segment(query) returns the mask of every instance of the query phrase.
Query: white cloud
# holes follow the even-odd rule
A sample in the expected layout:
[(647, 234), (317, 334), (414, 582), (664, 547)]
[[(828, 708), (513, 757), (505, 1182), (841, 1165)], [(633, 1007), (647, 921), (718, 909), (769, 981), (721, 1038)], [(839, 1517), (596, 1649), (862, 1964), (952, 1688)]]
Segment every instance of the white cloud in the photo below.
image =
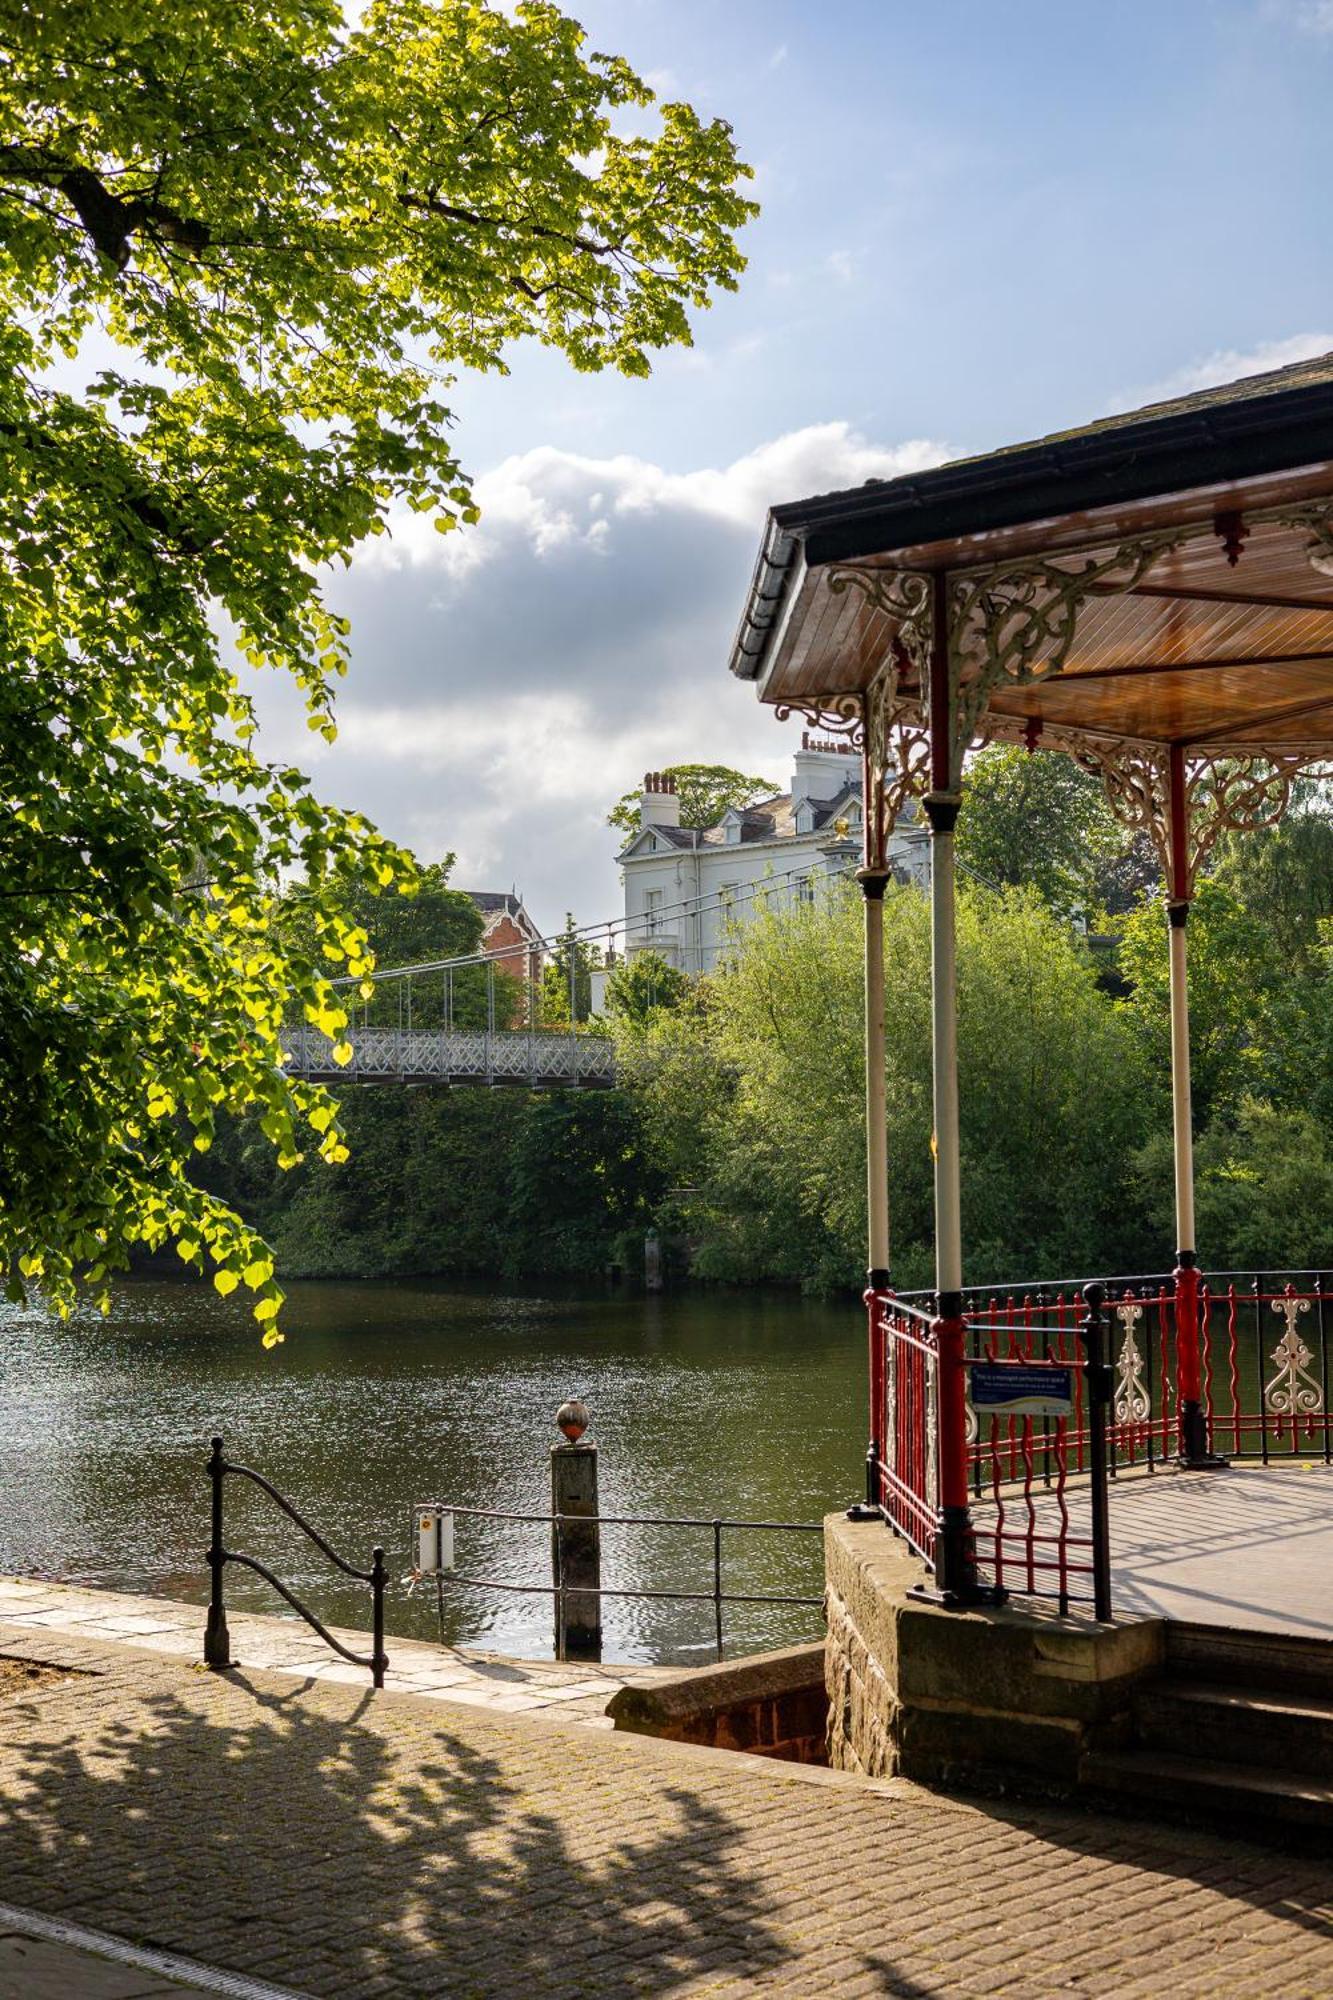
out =
[(787, 62), (789, 54), (788, 45), (784, 42), (775, 47), (768, 59), (766, 67), (771, 71), (776, 70)]
[[(1217, 350), (1186, 365), (1136, 398), (1143, 403), (1169, 399), (1274, 370), (1333, 351), (1333, 332), (1313, 332), (1265, 342), (1248, 351)], [(1329, 0), (1330, 15), (1333, 19), (1333, 0)]]
[(828, 253), (825, 261), (827, 269), (843, 283), (851, 283), (855, 275), (855, 264), (851, 253), (845, 249), (838, 248)]
[(545, 446), (508, 458), (477, 481), (480, 526), (440, 536), (425, 516), (405, 515), (329, 586), (332, 600), (353, 619), (353, 665), (339, 697), (340, 741), (326, 752), (303, 730), (297, 700), (268, 683), (262, 694), (267, 748), (313, 766), (321, 795), (363, 811), (428, 858), (457, 850), (456, 882), (471, 887), (519, 886), (542, 923), (556, 925), (570, 907), (586, 922), (613, 915), (619, 900), (606, 808), (648, 768), (693, 759), (733, 763), (779, 780), (788, 775), (794, 740), (727, 670), (727, 658), (766, 508), (776, 502), (923, 468), (946, 455), (926, 439), (882, 447), (844, 422), (828, 422), (777, 437), (725, 466), (677, 472), (629, 453), (600, 458)]

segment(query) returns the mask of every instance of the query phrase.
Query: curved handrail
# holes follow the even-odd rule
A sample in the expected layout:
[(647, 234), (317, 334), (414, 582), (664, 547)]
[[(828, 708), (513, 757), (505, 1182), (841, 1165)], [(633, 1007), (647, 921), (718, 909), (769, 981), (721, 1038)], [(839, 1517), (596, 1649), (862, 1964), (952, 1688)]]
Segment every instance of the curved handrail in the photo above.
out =
[(332, 1649), (352, 1664), (373, 1669), (375, 1662), (372, 1656), (354, 1653), (335, 1638), (319, 1619), (302, 1604), (287, 1586), (256, 1558), (235, 1551), (224, 1551), (224, 1560), (242, 1564), (260, 1575), (319, 1635)]
[[(212, 1438), (208, 1467), (212, 1496), (212, 1534), (207, 1559), (212, 1578), (204, 1650), (205, 1665), (220, 1670), (232, 1665), (225, 1608), (224, 1575), (227, 1563), (239, 1563), (265, 1580), (336, 1653), (351, 1663), (371, 1670), (373, 1687), (382, 1690), (389, 1661), (384, 1650), (384, 1599), (387, 1576), (382, 1547), (372, 1550), (372, 1566), (367, 1572), (350, 1565), (268, 1479), (251, 1468), (226, 1461), (221, 1437)], [(223, 1527), (223, 1488), (228, 1472), (246, 1478), (266, 1493), (340, 1571), (357, 1581), (369, 1584), (372, 1598), (372, 1652), (366, 1657), (345, 1647), (276, 1575), (255, 1557), (225, 1547)]]
[(250, 1479), (271, 1497), (337, 1567), (355, 1580), (370, 1583), (374, 1580), (373, 1571), (358, 1569), (346, 1562), (285, 1497), (262, 1475), (250, 1468), (224, 1460), (220, 1467), (221, 1474), (233, 1473)]

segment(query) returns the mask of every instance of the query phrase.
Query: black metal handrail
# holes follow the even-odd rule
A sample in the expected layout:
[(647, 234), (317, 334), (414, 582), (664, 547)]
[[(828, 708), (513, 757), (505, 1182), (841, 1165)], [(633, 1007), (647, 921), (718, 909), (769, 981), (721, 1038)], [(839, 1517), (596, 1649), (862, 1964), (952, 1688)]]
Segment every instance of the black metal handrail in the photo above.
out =
[[(226, 1563), (238, 1563), (262, 1577), (337, 1654), (352, 1664), (370, 1669), (374, 1688), (381, 1690), (389, 1662), (384, 1650), (384, 1595), (388, 1578), (383, 1547), (373, 1548), (371, 1568), (364, 1571), (347, 1562), (272, 1483), (254, 1469), (225, 1461), (222, 1438), (212, 1438), (208, 1466), (212, 1500), (212, 1536), (207, 1558), (212, 1579), (204, 1648), (205, 1665), (220, 1670), (232, 1665), (224, 1595), (224, 1574)], [(224, 1537), (223, 1484), (228, 1473), (249, 1480), (267, 1494), (337, 1568), (353, 1579), (370, 1585), (372, 1596), (372, 1652), (368, 1655), (356, 1653), (340, 1642), (283, 1582), (256, 1557), (226, 1548)]]
[[(451, 1505), (447, 1502), (429, 1501), (420, 1505), (447, 1515), (553, 1525), (677, 1527), (711, 1531), (713, 1542), (713, 1590), (693, 1591), (598, 1585), (596, 1592), (581, 1590), (579, 1594), (610, 1598), (713, 1604), (716, 1642), (717, 1659), (723, 1659), (723, 1605), (728, 1604), (823, 1607), (823, 1596), (803, 1596), (772, 1593), (745, 1594), (722, 1590), (722, 1531), (734, 1530), (823, 1535), (823, 1524), (721, 1518), (607, 1515), (588, 1516)], [(520, 1594), (545, 1595), (556, 1599), (575, 1592), (561, 1580), (549, 1584), (527, 1583), (464, 1574), (452, 1570), (434, 1573), (438, 1594), (446, 1584)]]

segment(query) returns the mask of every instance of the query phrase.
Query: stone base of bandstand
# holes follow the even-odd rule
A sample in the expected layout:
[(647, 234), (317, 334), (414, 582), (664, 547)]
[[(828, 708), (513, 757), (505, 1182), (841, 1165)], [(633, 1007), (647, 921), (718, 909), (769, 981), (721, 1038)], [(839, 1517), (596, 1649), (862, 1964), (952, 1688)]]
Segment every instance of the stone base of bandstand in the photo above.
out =
[(1152, 1617), (1113, 1626), (1026, 1608), (947, 1609), (911, 1595), (926, 1577), (919, 1559), (880, 1522), (856, 1523), (837, 1513), (825, 1521), (827, 1603), (826, 1684), (829, 1700), (828, 1756), (833, 1768), (877, 1778), (899, 1775), (938, 1786), (1069, 1795), (1077, 1788), (1082, 1758), (1093, 1743), (1112, 1740), (1128, 1713), (1134, 1687), (1162, 1668), (1165, 1649), (1164, 1621)]

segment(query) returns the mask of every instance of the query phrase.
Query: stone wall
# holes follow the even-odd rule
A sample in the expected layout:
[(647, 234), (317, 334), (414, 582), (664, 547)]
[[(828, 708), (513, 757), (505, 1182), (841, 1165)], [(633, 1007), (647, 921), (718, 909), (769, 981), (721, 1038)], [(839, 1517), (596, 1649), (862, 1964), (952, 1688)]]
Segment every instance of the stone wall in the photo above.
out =
[(691, 1669), (676, 1679), (643, 1687), (626, 1686), (614, 1696), (607, 1709), (617, 1729), (789, 1761), (825, 1764), (828, 1700), (825, 1689), (825, 1651), (821, 1645), (808, 1645), (750, 1657), (712, 1669)]
[(834, 1767), (878, 1777), (900, 1773), (923, 1782), (1068, 1794), (1077, 1786), (1081, 1758), (1094, 1743), (1105, 1745), (1127, 1726), (1131, 1691), (1143, 1677), (1160, 1672), (1165, 1650), (1164, 1624), (1156, 1618), (1101, 1627), (1088, 1618), (1011, 1605), (953, 1611), (909, 1595), (925, 1574), (917, 1558), (880, 1523), (852, 1523), (839, 1513), (825, 1522), (828, 1629), (825, 1675), (830, 1703), (829, 1760)]

